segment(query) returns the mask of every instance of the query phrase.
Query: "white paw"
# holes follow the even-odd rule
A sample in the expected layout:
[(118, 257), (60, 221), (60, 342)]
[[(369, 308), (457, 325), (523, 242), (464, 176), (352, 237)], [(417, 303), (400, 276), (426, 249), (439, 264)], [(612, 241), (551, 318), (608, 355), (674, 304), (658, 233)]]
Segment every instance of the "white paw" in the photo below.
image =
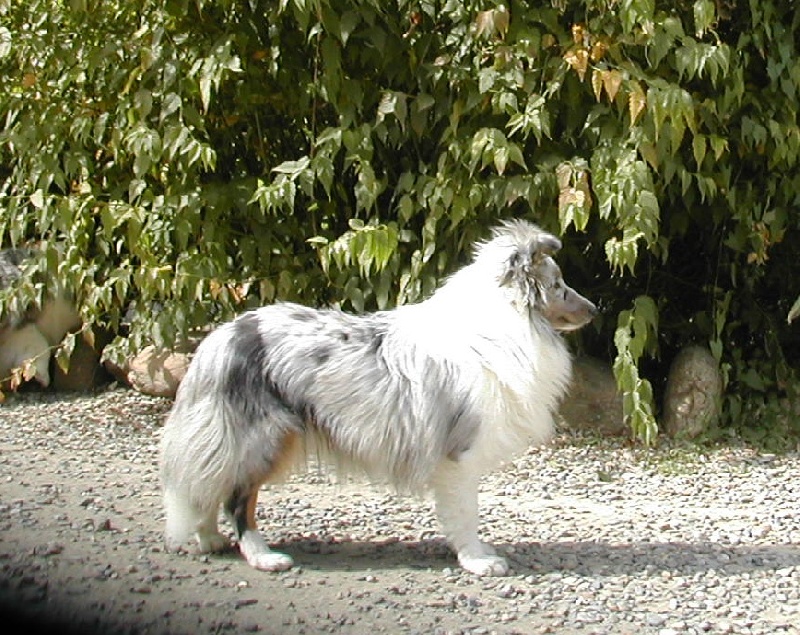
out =
[(256, 553), (246, 557), (249, 564), (258, 570), (275, 572), (287, 570), (292, 567), (294, 563), (292, 558), (286, 554), (270, 551), (268, 552)]
[(293, 566), (293, 560), (289, 555), (278, 552), (272, 551), (257, 530), (250, 529), (244, 532), (240, 539), (239, 544), (240, 551), (248, 563), (256, 569), (266, 571), (285, 571)]
[(508, 565), (505, 559), (499, 556), (491, 556), (469, 557), (459, 556), (459, 564), (466, 570), (478, 576), (503, 576), (507, 574), (509, 569)]

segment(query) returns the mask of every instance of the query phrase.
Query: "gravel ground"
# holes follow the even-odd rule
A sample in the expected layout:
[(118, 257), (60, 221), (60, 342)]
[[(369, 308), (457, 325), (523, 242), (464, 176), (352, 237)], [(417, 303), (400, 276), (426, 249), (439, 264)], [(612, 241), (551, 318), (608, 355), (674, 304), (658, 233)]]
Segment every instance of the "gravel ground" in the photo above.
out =
[(285, 487), (262, 494), (258, 514), (261, 529), (299, 562), (298, 568), (279, 574), (256, 572), (234, 552), (212, 556), (163, 553), (156, 448), (168, 402), (115, 388), (95, 395), (66, 397), (38, 392), (12, 396), (0, 407), (0, 605), (6, 634), (46, 622), (81, 633), (309, 633), (524, 633), (629, 634), (722, 633), (800, 633), (800, 457), (797, 453), (775, 456), (736, 446), (702, 451), (666, 444), (655, 451), (632, 447), (624, 442), (561, 436), (546, 448), (530, 451), (506, 469), (485, 478), (482, 491), (483, 531), (514, 564), (509, 578), (480, 579), (460, 571), (439, 536), (429, 502), (396, 497), (356, 482), (335, 486), (317, 472), (293, 478)]

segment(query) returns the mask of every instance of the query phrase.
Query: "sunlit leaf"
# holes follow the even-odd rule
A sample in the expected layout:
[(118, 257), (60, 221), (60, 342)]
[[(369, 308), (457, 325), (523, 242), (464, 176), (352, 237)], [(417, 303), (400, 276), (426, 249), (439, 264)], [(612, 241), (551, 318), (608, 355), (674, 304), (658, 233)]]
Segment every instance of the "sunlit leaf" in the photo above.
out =
[(0, 27), (0, 59), (4, 58), (10, 54), (12, 47), (12, 38), (11, 33), (8, 28), (4, 27)]
[(594, 69), (591, 76), (591, 81), (596, 100), (599, 102), (601, 98), (603, 88), (604, 80), (603, 76), (608, 72), (603, 70), (598, 69)]
[(579, 78), (583, 80), (587, 71), (589, 62), (589, 53), (587, 49), (582, 47), (573, 47), (564, 54), (564, 59), (571, 68), (577, 73)]
[(800, 296), (794, 302), (787, 316), (787, 322), (790, 323), (800, 315)]
[(647, 102), (645, 94), (638, 82), (632, 82), (629, 94), (628, 95), (628, 107), (631, 124), (632, 126), (636, 123), (639, 117), (646, 107)]

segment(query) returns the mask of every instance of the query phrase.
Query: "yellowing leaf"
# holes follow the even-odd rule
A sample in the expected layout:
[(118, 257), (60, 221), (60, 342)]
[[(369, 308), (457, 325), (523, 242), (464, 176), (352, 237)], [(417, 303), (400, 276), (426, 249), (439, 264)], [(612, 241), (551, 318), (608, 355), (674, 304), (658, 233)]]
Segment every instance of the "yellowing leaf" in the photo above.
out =
[(591, 82), (594, 93), (597, 101), (599, 102), (601, 98), (604, 83), (603, 76), (607, 71), (602, 70), (598, 69), (594, 69), (591, 78)]
[(9, 383), (9, 387), (12, 392), (16, 392), (19, 387), (23, 382), (22, 376), (22, 372), (21, 368), (14, 368), (11, 372), (11, 378)]
[(223, 285), (216, 279), (209, 280), (209, 289), (211, 297), (215, 300), (218, 299), (223, 289)]
[(580, 24), (573, 24), (571, 29), (572, 33), (573, 42), (579, 46), (585, 44), (585, 38), (587, 33), (584, 25)]
[(35, 378), (37, 373), (36, 364), (36, 358), (35, 357), (25, 360), (22, 366), (22, 376), (25, 381), (29, 381)]
[(479, 37), (487, 34), (491, 34), (493, 27), (492, 10), (479, 11), (475, 19), (476, 29), (476, 35)]
[(628, 96), (628, 101), (629, 113), (631, 121), (631, 125), (635, 124), (639, 116), (646, 107), (646, 97), (644, 92), (638, 82), (634, 82), (631, 90)]
[(561, 213), (569, 206), (578, 203), (578, 192), (574, 188), (568, 187), (560, 191), (558, 198), (558, 208)]
[(505, 7), (501, 5), (497, 9), (482, 11), (478, 13), (475, 20), (476, 30), (476, 35), (479, 37), (497, 35), (501, 38), (505, 37), (509, 26), (509, 14)]
[(609, 70), (603, 74), (603, 85), (609, 97), (609, 101), (613, 102), (621, 85), (623, 77), (621, 73), (617, 70)]
[(501, 5), (493, 12), (494, 25), (495, 31), (499, 34), (501, 38), (504, 38), (508, 30), (510, 17), (508, 12), (505, 7)]
[(576, 71), (582, 82), (588, 69), (589, 57), (588, 50), (584, 48), (573, 48), (565, 52), (564, 59), (571, 68)]
[(592, 204), (592, 200), (591, 190), (589, 182), (589, 172), (585, 170), (579, 170), (576, 175), (576, 189), (582, 194), (581, 205), (588, 210)]
[(605, 55), (609, 48), (605, 41), (597, 39), (592, 45), (590, 53), (590, 57), (591, 61), (596, 62), (600, 61)]
[(568, 188), (570, 184), (572, 176), (572, 168), (568, 162), (563, 162), (557, 166), (555, 171), (560, 191)]

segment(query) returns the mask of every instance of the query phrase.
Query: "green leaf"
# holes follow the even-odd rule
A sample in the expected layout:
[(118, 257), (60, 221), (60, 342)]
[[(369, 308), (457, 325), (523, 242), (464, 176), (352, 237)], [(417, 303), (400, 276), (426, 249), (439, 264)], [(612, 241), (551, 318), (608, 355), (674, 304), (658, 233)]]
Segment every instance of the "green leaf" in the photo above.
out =
[(658, 312), (654, 301), (648, 296), (638, 296), (632, 310), (620, 312), (614, 337), (617, 354), (613, 366), (614, 375), (623, 397), (623, 410), (625, 418), (635, 435), (648, 445), (654, 442), (658, 430), (654, 415), (652, 386), (649, 381), (640, 377), (637, 363), (646, 350), (652, 355), (657, 351), (658, 319)]
[(359, 13), (356, 11), (346, 11), (341, 17), (339, 24), (340, 31), (339, 32), (339, 36), (343, 46), (346, 46), (351, 35), (355, 30), (361, 20)]
[(427, 93), (419, 93), (415, 98), (415, 102), (416, 106), (419, 111), (424, 111), (429, 109), (434, 106), (436, 102), (435, 98), (431, 95)]
[(272, 171), (280, 174), (284, 174), (297, 178), (301, 173), (307, 169), (310, 163), (310, 157), (305, 156), (298, 160), (293, 160), (285, 161), (272, 169)]
[(698, 38), (703, 36), (705, 32), (709, 30), (715, 21), (715, 6), (713, 0), (695, 0), (693, 7), (694, 20), (695, 26), (695, 33)]
[(619, 13), (621, 20), (624, 33), (630, 33), (636, 24), (645, 24), (652, 21), (655, 8), (655, 0), (622, 0), (619, 5)]
[(495, 168), (498, 174), (502, 176), (504, 172), (509, 159), (509, 150), (507, 146), (503, 146), (496, 149), (494, 153), (493, 160)]
[(199, 85), (201, 101), (203, 108), (203, 112), (207, 114), (211, 100), (212, 78), (208, 76), (202, 76), (199, 80)]
[(479, 92), (482, 94), (489, 92), (493, 87), (499, 76), (499, 73), (494, 68), (490, 67), (479, 70), (478, 76), (478, 84)]
[(179, 111), (181, 107), (182, 101), (181, 97), (176, 93), (169, 93), (162, 98), (161, 107), (159, 116), (162, 123), (167, 118), (171, 115)]
[(64, 338), (56, 350), (55, 355), (55, 359), (59, 367), (63, 373), (67, 373), (69, 369), (69, 363), (76, 344), (76, 333), (69, 333)]

